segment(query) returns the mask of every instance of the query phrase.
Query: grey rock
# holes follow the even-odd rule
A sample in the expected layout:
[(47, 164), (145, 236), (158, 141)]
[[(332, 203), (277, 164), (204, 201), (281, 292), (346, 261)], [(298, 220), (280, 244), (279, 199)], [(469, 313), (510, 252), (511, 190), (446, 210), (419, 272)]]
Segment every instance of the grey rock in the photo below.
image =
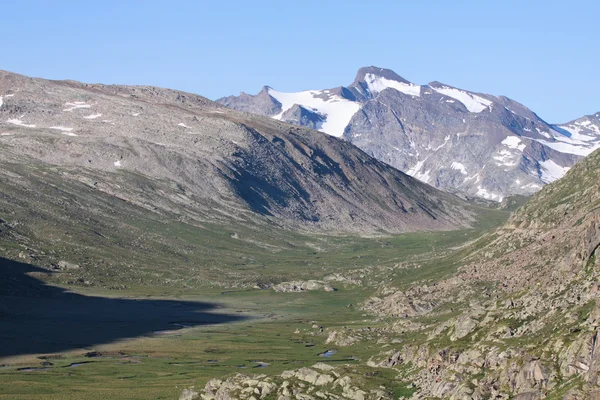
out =
[(80, 268), (81, 267), (77, 264), (72, 263), (62, 260), (63, 261), (59, 261), (57, 265), (58, 269), (65, 270), (75, 270)]
[(192, 389), (184, 389), (180, 395), (178, 400), (193, 400), (198, 399), (200, 398), (200, 394)]

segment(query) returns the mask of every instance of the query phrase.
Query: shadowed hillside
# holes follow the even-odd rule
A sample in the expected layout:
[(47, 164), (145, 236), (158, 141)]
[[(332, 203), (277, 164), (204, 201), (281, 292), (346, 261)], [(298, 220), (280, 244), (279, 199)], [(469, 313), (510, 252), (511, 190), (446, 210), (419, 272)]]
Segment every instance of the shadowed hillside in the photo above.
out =
[(156, 331), (178, 329), (183, 325), (194, 326), (225, 323), (243, 320), (245, 317), (216, 313), (217, 305), (213, 304), (182, 301), (110, 298), (87, 296), (65, 291), (61, 288), (47, 285), (31, 275), (48, 272), (33, 266), (0, 258), (0, 353), (0, 357), (28, 354), (53, 353), (70, 349), (85, 348), (122, 339), (152, 334)]

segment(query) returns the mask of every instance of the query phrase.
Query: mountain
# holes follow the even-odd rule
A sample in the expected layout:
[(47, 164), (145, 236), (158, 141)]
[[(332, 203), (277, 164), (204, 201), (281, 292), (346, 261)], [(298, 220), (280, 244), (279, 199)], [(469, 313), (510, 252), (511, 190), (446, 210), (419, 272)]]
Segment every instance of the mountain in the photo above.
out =
[[(0, 71), (0, 141), (3, 181), (17, 186), (26, 182), (16, 170), (34, 168), (64, 177), (64, 184), (78, 182), (127, 202), (156, 212), (173, 213), (183, 219), (202, 222), (261, 221), (284, 227), (360, 233), (441, 230), (467, 226), (473, 221), (474, 213), (471, 207), (459, 199), (430, 187), (371, 157), (348, 142), (309, 129), (291, 126), (272, 119), (233, 111), (197, 95), (153, 87), (114, 86), (36, 79)], [(311, 118), (311, 114), (298, 107), (288, 113), (302, 121)]]
[(376, 67), (366, 67), (359, 70), (354, 81), (346, 87), (323, 90), (312, 90), (295, 93), (284, 93), (265, 86), (257, 96), (245, 94), (218, 99), (217, 102), (234, 109), (267, 116), (290, 123), (308, 126), (347, 140), (374, 157), (440, 189), (500, 201), (510, 195), (530, 195), (540, 190), (544, 185), (561, 177), (578, 161), (600, 146), (600, 134), (597, 114), (562, 125), (549, 124), (523, 105), (506, 97), (472, 92), (437, 82), (421, 85), (411, 83), (390, 70)]
[[(436, 365), (435, 372), (424, 370), (416, 374), (422, 397), (459, 398), (467, 394), (479, 399), (505, 392), (537, 400), (553, 393), (564, 399), (598, 398), (600, 367), (598, 355), (600, 328), (600, 297), (598, 252), (600, 247), (600, 180), (600, 149), (576, 165), (561, 179), (545, 187), (515, 213), (504, 226), (485, 236), (465, 251), (461, 267), (455, 276), (439, 281), (432, 287), (421, 286), (381, 299), (375, 298), (367, 302), (366, 308), (381, 315), (396, 314), (406, 301), (398, 303), (398, 299), (418, 299), (418, 304), (433, 304), (420, 315), (427, 314), (430, 320), (437, 315), (440, 322), (429, 329), (428, 338), (419, 344), (420, 352), (415, 351), (415, 346), (408, 346), (391, 358), (416, 365)], [(442, 318), (444, 307), (460, 310), (449, 319)], [(477, 374), (481, 374), (475, 386), (468, 384)], [(454, 373), (462, 377), (453, 381)]]

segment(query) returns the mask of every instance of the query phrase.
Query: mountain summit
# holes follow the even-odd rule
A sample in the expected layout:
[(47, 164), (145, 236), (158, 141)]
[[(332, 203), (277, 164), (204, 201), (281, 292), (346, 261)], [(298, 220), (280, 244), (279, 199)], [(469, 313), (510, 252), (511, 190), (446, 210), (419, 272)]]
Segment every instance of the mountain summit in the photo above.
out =
[(307, 126), (337, 137), (343, 137), (369, 154), (423, 181), (443, 190), (499, 201), (510, 195), (530, 195), (540, 190), (544, 185), (561, 177), (580, 159), (600, 147), (600, 123), (598, 114), (560, 125), (547, 123), (525, 106), (509, 98), (468, 91), (435, 81), (425, 85), (417, 85), (401, 77), (392, 70), (371, 66), (360, 68), (353, 83), (347, 86), (331, 89), (286, 93), (267, 87), (255, 96), (245, 94), (218, 99), (218, 102), (231, 108), (267, 116), (290, 123)]

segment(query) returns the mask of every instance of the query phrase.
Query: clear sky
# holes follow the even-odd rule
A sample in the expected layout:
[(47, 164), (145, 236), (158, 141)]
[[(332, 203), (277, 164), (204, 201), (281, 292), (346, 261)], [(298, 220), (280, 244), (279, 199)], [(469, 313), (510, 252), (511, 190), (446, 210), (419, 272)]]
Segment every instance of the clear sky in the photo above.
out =
[(156, 85), (194, 92), (212, 99), (241, 92), (257, 93), (264, 84), (282, 91), (329, 88), (351, 83), (358, 68), (367, 65), (389, 68), (410, 81), (421, 84), (436, 80), (465, 89), (510, 97), (525, 104), (549, 122), (563, 122), (600, 111), (600, 2), (596, 0), (546, 1), (530, 0), (422, 1), (312, 1), (234, 1), (121, 0), (37, 1), (3, 1), (0, 11), (0, 69), (51, 79), (71, 79), (88, 82)]

